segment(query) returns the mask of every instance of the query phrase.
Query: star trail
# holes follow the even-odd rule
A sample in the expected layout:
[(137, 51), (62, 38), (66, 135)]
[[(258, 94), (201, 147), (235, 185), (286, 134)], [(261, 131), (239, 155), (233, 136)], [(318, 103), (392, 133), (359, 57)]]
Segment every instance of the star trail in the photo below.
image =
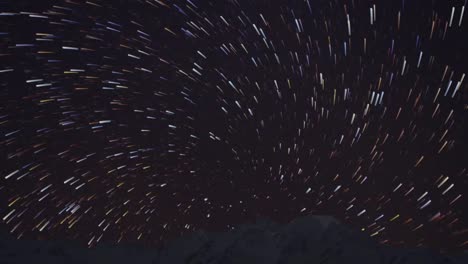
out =
[(467, 120), (468, 26), (465, 1), (415, 1), (302, 0), (282, 1), (122, 0), (118, 1), (94, 0), (16, 1), (1, 0), (0, 5), (0, 215), (5, 226), (17, 237), (78, 240), (92, 247), (104, 241), (115, 243), (136, 242), (153, 245), (170, 238), (198, 230), (226, 230), (263, 216), (285, 223), (304, 214), (330, 214), (385, 244), (397, 246), (422, 246), (445, 250), (468, 250), (468, 215), (466, 211), (468, 183)]

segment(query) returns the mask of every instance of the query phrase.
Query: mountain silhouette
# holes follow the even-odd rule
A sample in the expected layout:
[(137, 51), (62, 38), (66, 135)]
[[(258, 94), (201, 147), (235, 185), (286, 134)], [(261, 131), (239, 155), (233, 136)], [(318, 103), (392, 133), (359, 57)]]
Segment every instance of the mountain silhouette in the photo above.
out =
[(17, 240), (9, 235), (2, 235), (0, 242), (0, 264), (7, 263), (45, 263), (52, 264), (65, 263), (69, 264), (94, 263), (111, 263), (118, 264), (123, 263), (140, 264), (215, 264), (219, 263), (228, 264), (270, 263), (281, 264), (310, 264), (353, 263), (386, 264), (468, 264), (468, 254), (462, 253), (453, 256), (445, 255), (426, 249), (398, 249), (382, 245), (371, 239), (366, 235), (347, 226), (332, 217), (311, 215), (296, 219), (288, 224), (281, 225), (265, 220), (250, 224), (240, 226), (236, 229), (224, 232), (212, 232), (198, 231), (190, 235), (173, 240), (158, 249), (129, 246), (100, 245), (94, 248), (89, 249), (73, 242)]

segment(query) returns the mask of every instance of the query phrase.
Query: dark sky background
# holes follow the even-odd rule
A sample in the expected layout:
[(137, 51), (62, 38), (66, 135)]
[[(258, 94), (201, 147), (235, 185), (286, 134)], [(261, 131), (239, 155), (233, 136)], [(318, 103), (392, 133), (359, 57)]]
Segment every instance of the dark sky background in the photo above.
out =
[(261, 217), (287, 222), (299, 216), (312, 213), (332, 215), (386, 244), (407, 247), (422, 246), (442, 250), (468, 249), (466, 191), (468, 186), (467, 121), (468, 20), (465, 1), (320, 1), (304, 0), (282, 1), (171, 1), (155, 0), (112, 1), (96, 0), (16, 1), (0, 0), (0, 212), (3, 223), (17, 238), (50, 239), (72, 239), (91, 246), (104, 242), (156, 245), (161, 241), (200, 229), (226, 230)]

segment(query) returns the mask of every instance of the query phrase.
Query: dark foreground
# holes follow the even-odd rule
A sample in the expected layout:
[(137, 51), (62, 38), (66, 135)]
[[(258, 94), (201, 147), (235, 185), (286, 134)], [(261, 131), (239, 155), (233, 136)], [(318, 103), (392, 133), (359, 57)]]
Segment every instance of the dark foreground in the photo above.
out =
[(252, 225), (243, 226), (233, 231), (222, 233), (211, 233), (199, 232), (185, 238), (173, 241), (160, 250), (155, 250), (126, 246), (99, 246), (93, 249), (77, 246), (73, 244), (54, 242), (16, 240), (12, 237), (3, 237), (0, 243), (0, 263), (43, 263), (52, 264), (65, 263), (70, 264), (93, 263), (100, 264), (111, 263), (115, 264), (124, 263), (138, 264), (142, 263), (169, 263), (173, 264), (184, 263), (200, 264), (205, 263), (221, 263), (225, 264), (234, 263), (244, 264), (253, 263), (319, 263), (323, 264), (338, 263), (402, 264), (406, 263), (443, 264), (468, 264), (468, 254), (444, 255), (429, 250), (419, 249), (397, 249), (384, 246), (373, 241), (361, 233), (354, 231), (330, 217), (322, 216), (308, 216), (296, 220), (284, 226), (263, 222)]

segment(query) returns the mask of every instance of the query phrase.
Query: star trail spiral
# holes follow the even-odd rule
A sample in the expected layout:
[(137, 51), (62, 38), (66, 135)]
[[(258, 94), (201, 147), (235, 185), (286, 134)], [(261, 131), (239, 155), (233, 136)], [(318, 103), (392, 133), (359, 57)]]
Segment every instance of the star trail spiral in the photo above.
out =
[(403, 246), (421, 246), (447, 250), (468, 249), (468, 219), (465, 193), (468, 189), (467, 115), (468, 27), (464, 1), (293, 0), (289, 1), (103, 0), (3, 1), (0, 5), (0, 190), (2, 222), (14, 236), (47, 239), (75, 239), (93, 246), (102, 242), (137, 242), (153, 244), (196, 230), (226, 230), (262, 216), (284, 223), (304, 214), (330, 214), (355, 227), (384, 244)]

